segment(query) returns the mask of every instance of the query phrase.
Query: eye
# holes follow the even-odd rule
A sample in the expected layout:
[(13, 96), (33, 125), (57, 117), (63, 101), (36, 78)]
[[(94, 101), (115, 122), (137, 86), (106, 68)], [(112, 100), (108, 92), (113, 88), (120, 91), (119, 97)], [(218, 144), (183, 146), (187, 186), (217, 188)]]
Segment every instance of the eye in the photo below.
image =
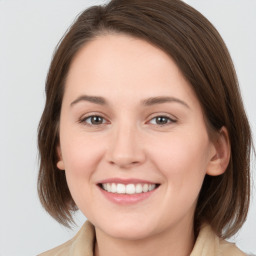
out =
[(93, 116), (89, 116), (84, 118), (79, 122), (83, 123), (87, 124), (85, 125), (97, 126), (107, 123), (106, 119), (100, 116), (96, 115), (91, 115)]
[(151, 124), (157, 125), (161, 126), (166, 125), (170, 123), (174, 123), (177, 121), (167, 116), (157, 116), (153, 118), (148, 122)]

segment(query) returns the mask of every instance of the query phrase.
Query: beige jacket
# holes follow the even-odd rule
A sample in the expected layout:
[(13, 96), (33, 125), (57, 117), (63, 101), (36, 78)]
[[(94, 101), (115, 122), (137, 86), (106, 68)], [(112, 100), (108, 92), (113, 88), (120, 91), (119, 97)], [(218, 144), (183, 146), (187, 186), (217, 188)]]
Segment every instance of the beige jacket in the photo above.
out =
[[(217, 237), (213, 231), (212, 231), (210, 226), (206, 225), (201, 229), (198, 237), (192, 252), (191, 252), (190, 256), (244, 256), (246, 255), (235, 246), (235, 244), (230, 243)], [(87, 221), (76, 235), (74, 238), (59, 246), (53, 249), (39, 255), (40, 256), (93, 256), (93, 251), (95, 235), (94, 227), (91, 223)]]

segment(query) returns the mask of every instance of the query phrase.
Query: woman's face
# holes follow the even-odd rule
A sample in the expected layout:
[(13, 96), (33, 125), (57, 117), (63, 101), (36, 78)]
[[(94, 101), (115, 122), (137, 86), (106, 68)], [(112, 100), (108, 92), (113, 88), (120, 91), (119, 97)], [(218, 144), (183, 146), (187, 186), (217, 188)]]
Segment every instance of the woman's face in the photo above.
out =
[(185, 79), (174, 62), (166, 53), (146, 42), (129, 36), (119, 34), (101, 36), (88, 43), (78, 52), (73, 61), (68, 74), (62, 106), (60, 122), (60, 145), (58, 149), (60, 160), (57, 165), (61, 169), (65, 169), (68, 185), (73, 198), (79, 208), (84, 214), (100, 231), (109, 236), (130, 239), (139, 239), (169, 231), (176, 227), (181, 227), (193, 225), (193, 217), (199, 192), (205, 175), (211, 167), (211, 161), (216, 153), (215, 148), (209, 138), (199, 102), (189, 84)]

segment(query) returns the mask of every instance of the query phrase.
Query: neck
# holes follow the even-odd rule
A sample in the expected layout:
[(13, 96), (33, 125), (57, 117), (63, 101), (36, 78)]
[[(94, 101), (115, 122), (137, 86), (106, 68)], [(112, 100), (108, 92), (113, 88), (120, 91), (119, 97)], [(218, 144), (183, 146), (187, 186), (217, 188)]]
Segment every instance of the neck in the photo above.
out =
[(97, 256), (150, 256), (156, 255), (161, 256), (168, 256), (172, 255), (179, 256), (186, 256), (190, 255), (194, 245), (195, 239), (194, 235), (193, 224), (189, 225), (183, 225), (179, 225), (168, 230), (152, 236), (145, 238), (137, 240), (129, 240), (112, 237), (108, 235), (102, 231), (96, 228), (96, 236), (95, 251), (94, 255)]

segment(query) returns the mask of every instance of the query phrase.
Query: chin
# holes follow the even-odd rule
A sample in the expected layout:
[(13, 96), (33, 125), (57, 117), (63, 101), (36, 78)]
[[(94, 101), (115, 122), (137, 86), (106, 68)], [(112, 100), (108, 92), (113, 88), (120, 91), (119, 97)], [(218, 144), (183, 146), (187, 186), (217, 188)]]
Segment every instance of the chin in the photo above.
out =
[(152, 230), (148, 227), (144, 227), (135, 225), (130, 225), (129, 227), (117, 226), (113, 227), (109, 233), (108, 231), (108, 235), (113, 237), (117, 239), (130, 240), (138, 240), (145, 239), (151, 235), (152, 234)]
[(122, 220), (114, 219), (116, 220), (109, 219), (107, 220), (103, 220), (99, 222), (92, 222), (95, 226), (97, 228), (107, 235), (117, 239), (132, 240), (137, 240), (144, 239), (150, 236), (154, 233), (154, 229), (151, 221), (134, 219), (129, 220), (128, 218), (123, 218)]

